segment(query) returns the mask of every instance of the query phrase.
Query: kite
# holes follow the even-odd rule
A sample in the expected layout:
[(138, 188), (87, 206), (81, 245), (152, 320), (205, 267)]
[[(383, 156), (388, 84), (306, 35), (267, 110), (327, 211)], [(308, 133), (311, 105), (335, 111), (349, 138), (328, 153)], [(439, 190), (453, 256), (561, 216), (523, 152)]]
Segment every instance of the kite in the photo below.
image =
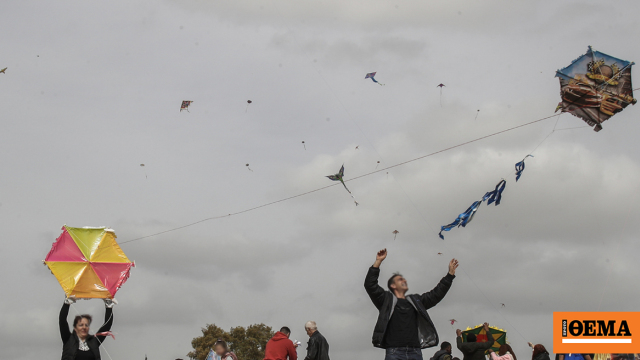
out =
[[(490, 350), (497, 352), (499, 349), (500, 345), (503, 345), (507, 343), (506, 335), (506, 331), (493, 326), (489, 326), (494, 341), (492, 347), (485, 352), (485, 354), (489, 354)], [(483, 325), (479, 325), (473, 328), (468, 328), (462, 332), (462, 336), (463, 342), (467, 342), (467, 336), (470, 334), (476, 334), (476, 343), (485, 342), (488, 340), (487, 335), (484, 329)]]
[(0, 73), (1, 73), (5, 74), (7, 69), (9, 68), (6, 67), (2, 69), (0, 69)]
[(343, 164), (340, 170), (337, 174), (333, 175), (325, 176), (328, 178), (333, 181), (340, 181), (351, 196), (353, 198), (356, 205), (357, 206), (359, 205), (355, 198), (351, 192), (346, 186), (343, 179), (344, 173), (344, 166)]
[(210, 349), (210, 351), (207, 356), (205, 360), (216, 360), (217, 358), (217, 354), (212, 350), (214, 349)]
[(479, 110), (480, 111), (478, 108), (475, 119), (473, 120), (477, 120), (477, 118), (479, 114)]
[(516, 182), (518, 181), (521, 176), (523, 171), (524, 171), (525, 165), (525, 161), (527, 157), (533, 157), (533, 155), (528, 154), (530, 155), (525, 156), (525, 158), (521, 161), (515, 164), (516, 176)]
[(559, 105), (561, 111), (570, 113), (584, 121), (597, 132), (602, 130), (602, 123), (621, 111), (630, 104), (638, 102), (633, 97), (633, 92), (631, 80), (631, 68), (634, 63), (619, 59), (594, 50), (589, 46), (587, 52), (575, 60), (568, 66), (557, 71), (555, 76), (559, 78), (562, 101)]
[(376, 72), (371, 72), (373, 73), (367, 73), (365, 77), (365, 79), (371, 78), (373, 82), (374, 82), (382, 86), (385, 84), (383, 84), (378, 82), (374, 77), (376, 74)]
[(444, 254), (440, 252), (436, 255), (442, 255)]
[(78, 298), (95, 298), (112, 299), (116, 293), (129, 277), (131, 268), (136, 264), (130, 261), (116, 242), (116, 236), (113, 230), (104, 227), (96, 228), (75, 228), (64, 225), (62, 233), (53, 244), (44, 261), (52, 273), (56, 277), (67, 296), (74, 296)]
[(182, 101), (181, 107), (180, 109), (180, 113), (183, 110), (187, 110), (189, 112), (188, 108), (193, 101)]
[(436, 87), (440, 87), (440, 105), (442, 108), (442, 101), (441, 103), (442, 93), (442, 88), (446, 86), (445, 85), (441, 83)]
[(377, 164), (375, 169), (376, 171), (380, 163), (380, 161), (377, 161)]
[(358, 144), (355, 148), (357, 151), (359, 149), (359, 145)]
[(302, 141), (302, 143), (304, 147), (305, 151), (306, 149), (305, 141)]
[(501, 200), (502, 194), (506, 186), (506, 180), (503, 179), (496, 185), (494, 190), (486, 193), (480, 200), (476, 201), (464, 212), (458, 215), (458, 217), (450, 224), (441, 226), (441, 230), (438, 236), (444, 241), (444, 237), (442, 234), (443, 231), (449, 231), (456, 227), (466, 227), (467, 224), (471, 222), (477, 211), (482, 202), (487, 201), (487, 206), (495, 202), (495, 206), (499, 205)]
[(399, 232), (398, 230), (394, 230), (392, 233), (394, 234), (394, 242), (396, 239), (396, 237)]
[(253, 170), (251, 170), (248, 163), (246, 165), (247, 169), (253, 172)]
[[(145, 164), (140, 164), (140, 167), (145, 167)], [(144, 170), (145, 176), (146, 179), (147, 177), (146, 170), (145, 172)]]
[(449, 320), (452, 326), (453, 326), (454, 323), (458, 321), (455, 319), (451, 319)]
[(503, 303), (501, 303), (501, 307), (505, 307), (505, 304)]
[(253, 103), (252, 102), (251, 100), (247, 100), (247, 106), (245, 112), (247, 112), (249, 104)]

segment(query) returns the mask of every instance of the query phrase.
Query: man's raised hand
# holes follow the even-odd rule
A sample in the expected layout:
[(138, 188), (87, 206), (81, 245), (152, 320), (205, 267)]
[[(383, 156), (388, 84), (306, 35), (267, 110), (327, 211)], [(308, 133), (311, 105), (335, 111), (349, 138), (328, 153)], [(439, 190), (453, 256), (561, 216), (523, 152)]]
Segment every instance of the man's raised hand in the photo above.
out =
[(454, 259), (451, 260), (449, 264), (449, 274), (454, 275), (456, 270), (459, 265), (459, 264), (458, 260), (454, 258)]
[(463, 336), (462, 335), (462, 331), (459, 329), (456, 330), (456, 335), (459, 337)]
[(374, 267), (378, 268), (387, 255), (387, 250), (385, 249), (383, 249), (377, 252), (375, 263), (374, 261), (373, 267)]

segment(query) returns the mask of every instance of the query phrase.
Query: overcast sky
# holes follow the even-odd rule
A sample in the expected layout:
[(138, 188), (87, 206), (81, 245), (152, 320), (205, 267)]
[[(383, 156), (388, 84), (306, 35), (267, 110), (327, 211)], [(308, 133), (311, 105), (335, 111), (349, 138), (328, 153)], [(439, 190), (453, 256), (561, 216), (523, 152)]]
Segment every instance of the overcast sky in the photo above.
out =
[[(0, 351), (3, 359), (58, 359), (62, 349), (56, 321), (65, 293), (42, 262), (63, 226), (112, 226), (120, 243), (207, 218), (239, 211), (332, 184), (326, 177), (345, 165), (346, 179), (413, 158), (552, 114), (560, 98), (556, 71), (587, 51), (587, 46), (626, 60), (640, 60), (638, 1), (430, 1), (368, 0), (286, 1), (282, 0), (53, 2), (4, 0), (0, 14), (0, 68), (9, 67), (0, 77), (0, 211), (2, 251), (0, 255)], [(395, 271), (403, 271), (412, 292), (427, 292), (446, 274), (448, 261), (455, 256), (461, 265), (450, 292), (430, 313), (442, 340), (455, 341), (454, 317), (462, 329), (485, 322), (504, 328), (519, 359), (530, 358), (527, 340), (552, 348), (552, 311), (637, 311), (639, 191), (640, 109), (632, 106), (605, 123), (601, 132), (593, 132), (578, 118), (566, 114), (347, 183), (360, 204), (357, 208), (345, 190), (339, 185), (250, 212), (121, 245), (137, 266), (119, 293), (112, 338), (103, 347), (113, 359), (184, 359), (200, 329), (211, 322), (225, 329), (257, 323), (292, 327), (292, 338), (307, 342), (303, 323), (313, 319), (330, 343), (332, 359), (383, 359), (384, 351), (372, 348), (371, 337), (377, 314), (361, 285), (378, 249), (390, 249), (380, 275), (383, 282)], [(438, 237), (438, 227), (451, 221), (504, 177), (508, 181), (501, 206), (482, 206), (472, 224)], [(518, 184), (514, 182), (513, 165), (540, 144)], [(102, 320), (102, 301), (80, 301), (75, 307)], [(178, 112), (182, 100), (194, 100), (189, 112)], [(382, 87), (363, 77), (375, 71)], [(436, 349), (422, 352), (427, 359)]]

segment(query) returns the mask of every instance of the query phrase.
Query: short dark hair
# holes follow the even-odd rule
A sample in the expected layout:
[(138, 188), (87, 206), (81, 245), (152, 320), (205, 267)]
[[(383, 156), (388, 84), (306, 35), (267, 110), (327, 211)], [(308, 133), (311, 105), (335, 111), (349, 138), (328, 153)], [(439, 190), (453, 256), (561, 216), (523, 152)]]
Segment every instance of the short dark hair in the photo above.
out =
[(285, 326), (284, 326), (280, 329), (280, 333), (281, 332), (287, 335), (291, 334), (291, 331), (289, 327)]
[(450, 343), (446, 341), (441, 344), (441, 350), (444, 350), (452, 346), (451, 345)]
[(92, 316), (88, 314), (80, 314), (82, 315), (77, 315), (74, 319), (73, 324), (74, 329), (79, 321), (80, 322), (83, 319), (87, 319), (90, 325), (92, 321)]
[(389, 291), (393, 291), (391, 287), (389, 286), (394, 283), (394, 279), (398, 276), (402, 276), (403, 275), (398, 272), (395, 273), (393, 273), (393, 274), (389, 279), (387, 284)]
[(467, 335), (467, 342), (476, 342), (477, 338), (476, 340), (476, 335), (471, 333)]
[(214, 348), (219, 345), (222, 346), (225, 351), (226, 352), (230, 351), (229, 350), (226, 342), (220, 338), (214, 343)]

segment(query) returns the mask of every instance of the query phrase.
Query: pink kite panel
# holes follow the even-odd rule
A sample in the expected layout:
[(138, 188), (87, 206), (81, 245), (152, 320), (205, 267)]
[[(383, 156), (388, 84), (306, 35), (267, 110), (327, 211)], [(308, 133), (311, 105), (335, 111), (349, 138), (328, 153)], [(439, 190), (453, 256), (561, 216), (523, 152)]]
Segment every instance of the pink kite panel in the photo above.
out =
[(130, 268), (134, 265), (131, 263), (91, 263), (91, 265), (98, 277), (111, 294), (113, 297), (128, 278), (130, 273)]
[(86, 262), (87, 260), (82, 253), (71, 236), (68, 232), (66, 228), (64, 228), (62, 233), (53, 244), (50, 251), (44, 261), (80, 262)]

